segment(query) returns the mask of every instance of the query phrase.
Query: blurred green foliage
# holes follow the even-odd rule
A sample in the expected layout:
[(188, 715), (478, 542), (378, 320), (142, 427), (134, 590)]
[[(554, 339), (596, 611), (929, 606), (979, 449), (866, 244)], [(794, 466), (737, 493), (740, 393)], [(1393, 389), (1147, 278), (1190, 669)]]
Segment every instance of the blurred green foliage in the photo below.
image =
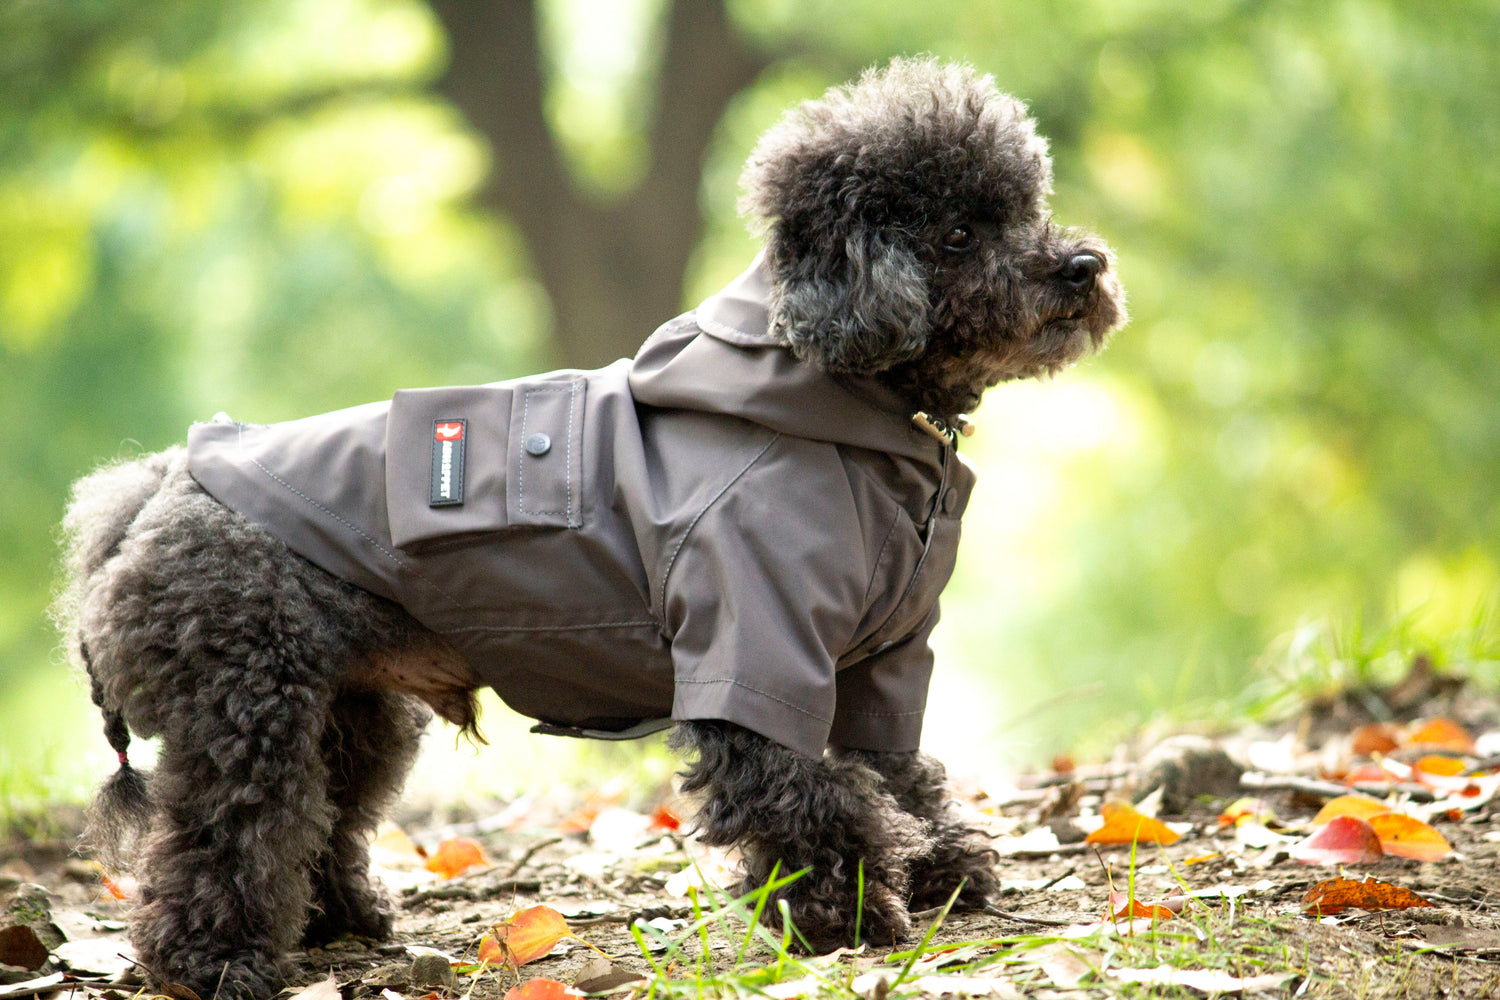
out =
[[(1494, 623), (1477, 617), (1500, 588), (1500, 337), (1500, 8), (1489, 2), (1139, 0), (911, 5), (823, 0), (734, 0), (729, 10), (771, 67), (730, 106), (706, 159), (701, 193), (709, 218), (688, 282), (688, 304), (738, 271), (755, 247), (733, 213), (739, 162), (782, 107), (893, 53), (926, 51), (969, 60), (1027, 99), (1053, 144), (1058, 220), (1099, 230), (1118, 252), (1134, 320), (1102, 360), (1048, 385), (1000, 387), (983, 406), (972, 454), (982, 473), (959, 573), (948, 599), (934, 706), (966, 724), (928, 727), (939, 752), (1005, 745), (1026, 758), (1127, 726), (1143, 712), (1234, 700), (1271, 638), (1310, 618), (1408, 619), (1416, 639)], [(102, 459), (165, 446), (220, 409), (251, 420), (275, 420), (387, 396), (398, 386), (492, 380), (536, 367), (546, 355), (550, 310), (514, 228), (468, 201), (496, 155), (432, 89), (446, 58), (441, 28), (420, 0), (15, 0), (0, 7), (0, 600), (0, 743), (79, 738), (38, 713), (14, 708), (62, 669), (44, 613), (53, 579), (54, 531), (70, 480)], [(644, 148), (667, 0), (541, 2), (549, 116), (577, 185), (601, 200), (636, 183), (653, 152)]]

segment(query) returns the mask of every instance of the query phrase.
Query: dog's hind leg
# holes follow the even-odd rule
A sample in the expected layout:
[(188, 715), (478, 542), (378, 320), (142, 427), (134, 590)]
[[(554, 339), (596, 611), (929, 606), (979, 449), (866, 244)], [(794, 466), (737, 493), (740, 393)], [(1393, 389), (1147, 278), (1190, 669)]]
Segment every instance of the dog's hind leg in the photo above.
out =
[(785, 902), (793, 925), (816, 952), (856, 944), (856, 937), (887, 947), (910, 931), (906, 900), (908, 861), (930, 847), (923, 823), (902, 809), (881, 786), (880, 776), (857, 760), (833, 757), (810, 758), (728, 722), (681, 722), (674, 733), (673, 746), (697, 750), (684, 776), (684, 792), (707, 792), (696, 819), (703, 840), (710, 845), (737, 845), (743, 854), (747, 878), (740, 890), (747, 892), (768, 882), (774, 870), (779, 877), (807, 871), (777, 893), (765, 911), (774, 922), (778, 900)]
[(998, 894), (1000, 884), (994, 869), (999, 855), (986, 845), (981, 834), (956, 819), (957, 804), (951, 800), (946, 784), (946, 770), (936, 758), (922, 752), (896, 753), (848, 750), (839, 752), (841, 757), (859, 761), (882, 776), (885, 788), (903, 810), (924, 821), (932, 839), (930, 851), (912, 860), (909, 885), (911, 910), (918, 911), (945, 904), (955, 891), (960, 889), (954, 907), (959, 910), (981, 908)]
[(342, 594), (336, 580), (297, 557), (261, 529), (208, 499), (179, 466), (139, 514), (117, 552), (86, 581), (79, 630), (107, 716), (117, 713), (137, 735), (160, 738), (157, 762), (149, 782), (150, 819), (132, 866), (140, 882), (139, 903), (130, 916), (130, 934), (140, 961), (159, 981), (187, 986), (203, 997), (268, 997), (282, 987), (284, 956), (299, 942), (311, 901), (310, 869), (329, 842), (337, 813), (328, 796), (328, 770), (320, 750), (341, 664), (348, 664), (354, 638), (337, 613)]
[(284, 955), (298, 943), (311, 900), (310, 870), (333, 830), (335, 812), (327, 797), (327, 769), (318, 750), (330, 694), (297, 653), (272, 639), (234, 664), (195, 662), (191, 669), (206, 679), (173, 704), (150, 789), (158, 810), (143, 844), (139, 866), (141, 903), (131, 916), (131, 936), (142, 962), (161, 981), (189, 986), (201, 997), (267, 997), (282, 987)]
[(395, 692), (343, 691), (333, 701), (330, 722), (323, 734), (322, 751), (329, 774), (328, 798), (338, 812), (327, 848), (318, 858), (312, 873), (313, 913), (302, 937), (305, 945), (319, 944), (349, 933), (382, 939), (390, 934), (392, 917), (379, 892), (369, 883), (369, 837), (397, 797), (405, 777), (418, 752), (421, 735), (432, 714), (416, 699)]

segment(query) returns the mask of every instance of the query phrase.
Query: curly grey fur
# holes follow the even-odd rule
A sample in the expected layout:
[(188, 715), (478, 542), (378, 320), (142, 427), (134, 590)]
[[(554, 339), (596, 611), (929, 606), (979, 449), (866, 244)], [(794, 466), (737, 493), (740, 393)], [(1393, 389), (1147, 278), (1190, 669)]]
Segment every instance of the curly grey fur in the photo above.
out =
[[(141, 903), (131, 915), (131, 935), (141, 960), (162, 982), (184, 984), (207, 998), (222, 984), (228, 995), (266, 997), (280, 988), (285, 954), (308, 935), (320, 940), (348, 932), (383, 935), (391, 928), (388, 910), (368, 882), (366, 840), (398, 792), (430, 713), (403, 693), (367, 686), (392, 650), (428, 651), (439, 641), (398, 608), (312, 566), (262, 529), (214, 501), (189, 477), (181, 448), (88, 476), (76, 486), (64, 527), (73, 582), (62, 601), (107, 721), (122, 719), (136, 735), (161, 737), (157, 766), (147, 779), (111, 779), (93, 808), (87, 838), (103, 855), (139, 873)], [(472, 709), (451, 719), (472, 730)]]
[(909, 871), (909, 905), (914, 912), (942, 905), (956, 892), (955, 910), (978, 909), (997, 895), (1001, 886), (993, 868), (999, 859), (997, 852), (986, 846), (982, 833), (961, 823), (956, 816), (958, 809), (947, 788), (945, 767), (935, 758), (925, 753), (887, 753), (858, 750), (842, 750), (839, 755), (863, 764), (882, 777), (883, 786), (902, 810), (922, 821), (931, 846), (913, 859)]
[[(140, 959), (157, 979), (212, 996), (265, 997), (277, 991), (289, 949), (349, 932), (382, 937), (391, 915), (368, 880), (367, 838), (400, 789), (430, 709), (476, 738), (474, 679), (458, 653), (401, 609), (315, 568), (257, 525), (219, 505), (191, 480), (181, 448), (104, 468), (77, 484), (63, 525), (70, 578), (56, 611), (123, 764), (96, 801), (88, 834), (97, 852), (138, 872), (142, 889), (130, 928)], [(1110, 252), (1096, 238), (1052, 226), (1045, 207), (1051, 173), (1046, 148), (1021, 104), (966, 66), (900, 59), (795, 110), (764, 137), (745, 171), (745, 209), (765, 225), (773, 323), (801, 358), (836, 373), (877, 375), (913, 408), (949, 421), (998, 380), (1049, 374), (1099, 348), (1125, 315)], [(953, 816), (939, 763), (924, 755), (842, 750), (810, 759), (726, 722), (680, 725), (674, 743), (693, 753), (684, 786), (706, 797), (697, 821), (709, 843), (739, 845), (747, 861), (747, 888), (764, 883), (774, 869), (808, 873), (779, 892), (800, 932), (819, 950), (865, 939), (891, 945), (909, 930), (909, 908), (939, 904), (961, 886), (960, 906), (980, 906), (998, 890), (991, 851)], [(161, 738), (157, 767), (149, 776), (126, 762), (131, 734)]]
[[(884, 785), (880, 774), (853, 756), (812, 759), (780, 746), (755, 733), (728, 722), (684, 722), (673, 731), (671, 746), (695, 754), (683, 776), (683, 792), (705, 796), (696, 821), (706, 844), (738, 846), (744, 857), (745, 879), (739, 888), (743, 893), (767, 883), (774, 870), (783, 875), (807, 872), (773, 896), (787, 904), (789, 917), (799, 933), (818, 952), (854, 945), (856, 924), (861, 938), (883, 947), (891, 946), (911, 930), (907, 907), (910, 867), (934, 847), (925, 822), (903, 809)], [(774, 903), (765, 910), (768, 921), (780, 923)], [(862, 900), (856, 906), (857, 884), (863, 878)]]
[[(743, 173), (741, 209), (766, 230), (766, 257), (774, 278), (773, 323), (800, 357), (834, 372), (878, 374), (930, 415), (948, 419), (977, 405), (982, 390), (1002, 380), (1052, 374), (1102, 347), (1109, 333), (1125, 321), (1124, 302), (1108, 249), (1097, 238), (1052, 226), (1045, 209), (1052, 178), (1047, 146), (1020, 102), (996, 90), (993, 79), (966, 66), (927, 59), (899, 60), (793, 109), (760, 140)], [(1098, 277), (1082, 285), (1065, 279), (1068, 263), (1081, 254), (1099, 258)], [(943, 238), (957, 226), (968, 230), (974, 241), (961, 252), (944, 248)]]

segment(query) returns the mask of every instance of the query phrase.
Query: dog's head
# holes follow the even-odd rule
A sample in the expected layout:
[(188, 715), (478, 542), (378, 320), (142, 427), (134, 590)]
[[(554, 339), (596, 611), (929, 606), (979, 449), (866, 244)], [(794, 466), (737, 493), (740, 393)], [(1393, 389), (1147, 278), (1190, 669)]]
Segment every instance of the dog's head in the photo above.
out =
[(993, 79), (966, 66), (928, 59), (900, 60), (796, 107), (763, 136), (744, 170), (742, 210), (765, 226), (767, 263), (773, 280), (771, 321), (800, 357), (835, 373), (880, 374), (922, 409), (947, 419), (975, 405), (984, 388), (1004, 380), (1051, 374), (1102, 347), (1109, 333), (1125, 321), (1124, 297), (1107, 247), (1096, 237), (1052, 225), (1046, 201), (1052, 178), (1047, 146), (1019, 101), (996, 90)]

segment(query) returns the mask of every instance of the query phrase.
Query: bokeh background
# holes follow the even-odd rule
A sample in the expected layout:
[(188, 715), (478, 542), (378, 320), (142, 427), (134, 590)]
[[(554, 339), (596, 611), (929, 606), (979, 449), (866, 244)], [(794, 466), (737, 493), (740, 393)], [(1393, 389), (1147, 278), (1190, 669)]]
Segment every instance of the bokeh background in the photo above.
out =
[[(0, 4), (0, 787), (7, 808), (80, 794), (110, 761), (82, 687), (70, 676), (45, 613), (55, 582), (55, 529), (70, 481), (99, 461), (165, 446), (217, 411), (266, 422), (386, 397), (399, 387), (494, 380), (557, 365), (595, 365), (632, 352), (652, 327), (736, 275), (756, 249), (734, 210), (739, 163), (781, 109), (898, 52), (967, 59), (1029, 102), (1055, 152), (1057, 218), (1102, 232), (1117, 249), (1134, 319), (1105, 356), (1050, 383), (1000, 387), (987, 398), (966, 451), (982, 471), (959, 570), (946, 602), (928, 745), (964, 766), (1043, 759), (1060, 748), (1099, 752), (1146, 717), (1225, 718), (1265, 696), (1276, 668), (1310, 646), (1382, 628), (1495, 659), (1494, 599), (1500, 579), (1500, 6), (1488, 0), (1417, 4), (1396, 0), (957, 0), (920, 4), (848, 0), (3, 0)], [(495, 707), (487, 727), (505, 746), (523, 728)], [(514, 753), (566, 758), (572, 748), (535, 737)], [(515, 774), (511, 755), (488, 774)]]

